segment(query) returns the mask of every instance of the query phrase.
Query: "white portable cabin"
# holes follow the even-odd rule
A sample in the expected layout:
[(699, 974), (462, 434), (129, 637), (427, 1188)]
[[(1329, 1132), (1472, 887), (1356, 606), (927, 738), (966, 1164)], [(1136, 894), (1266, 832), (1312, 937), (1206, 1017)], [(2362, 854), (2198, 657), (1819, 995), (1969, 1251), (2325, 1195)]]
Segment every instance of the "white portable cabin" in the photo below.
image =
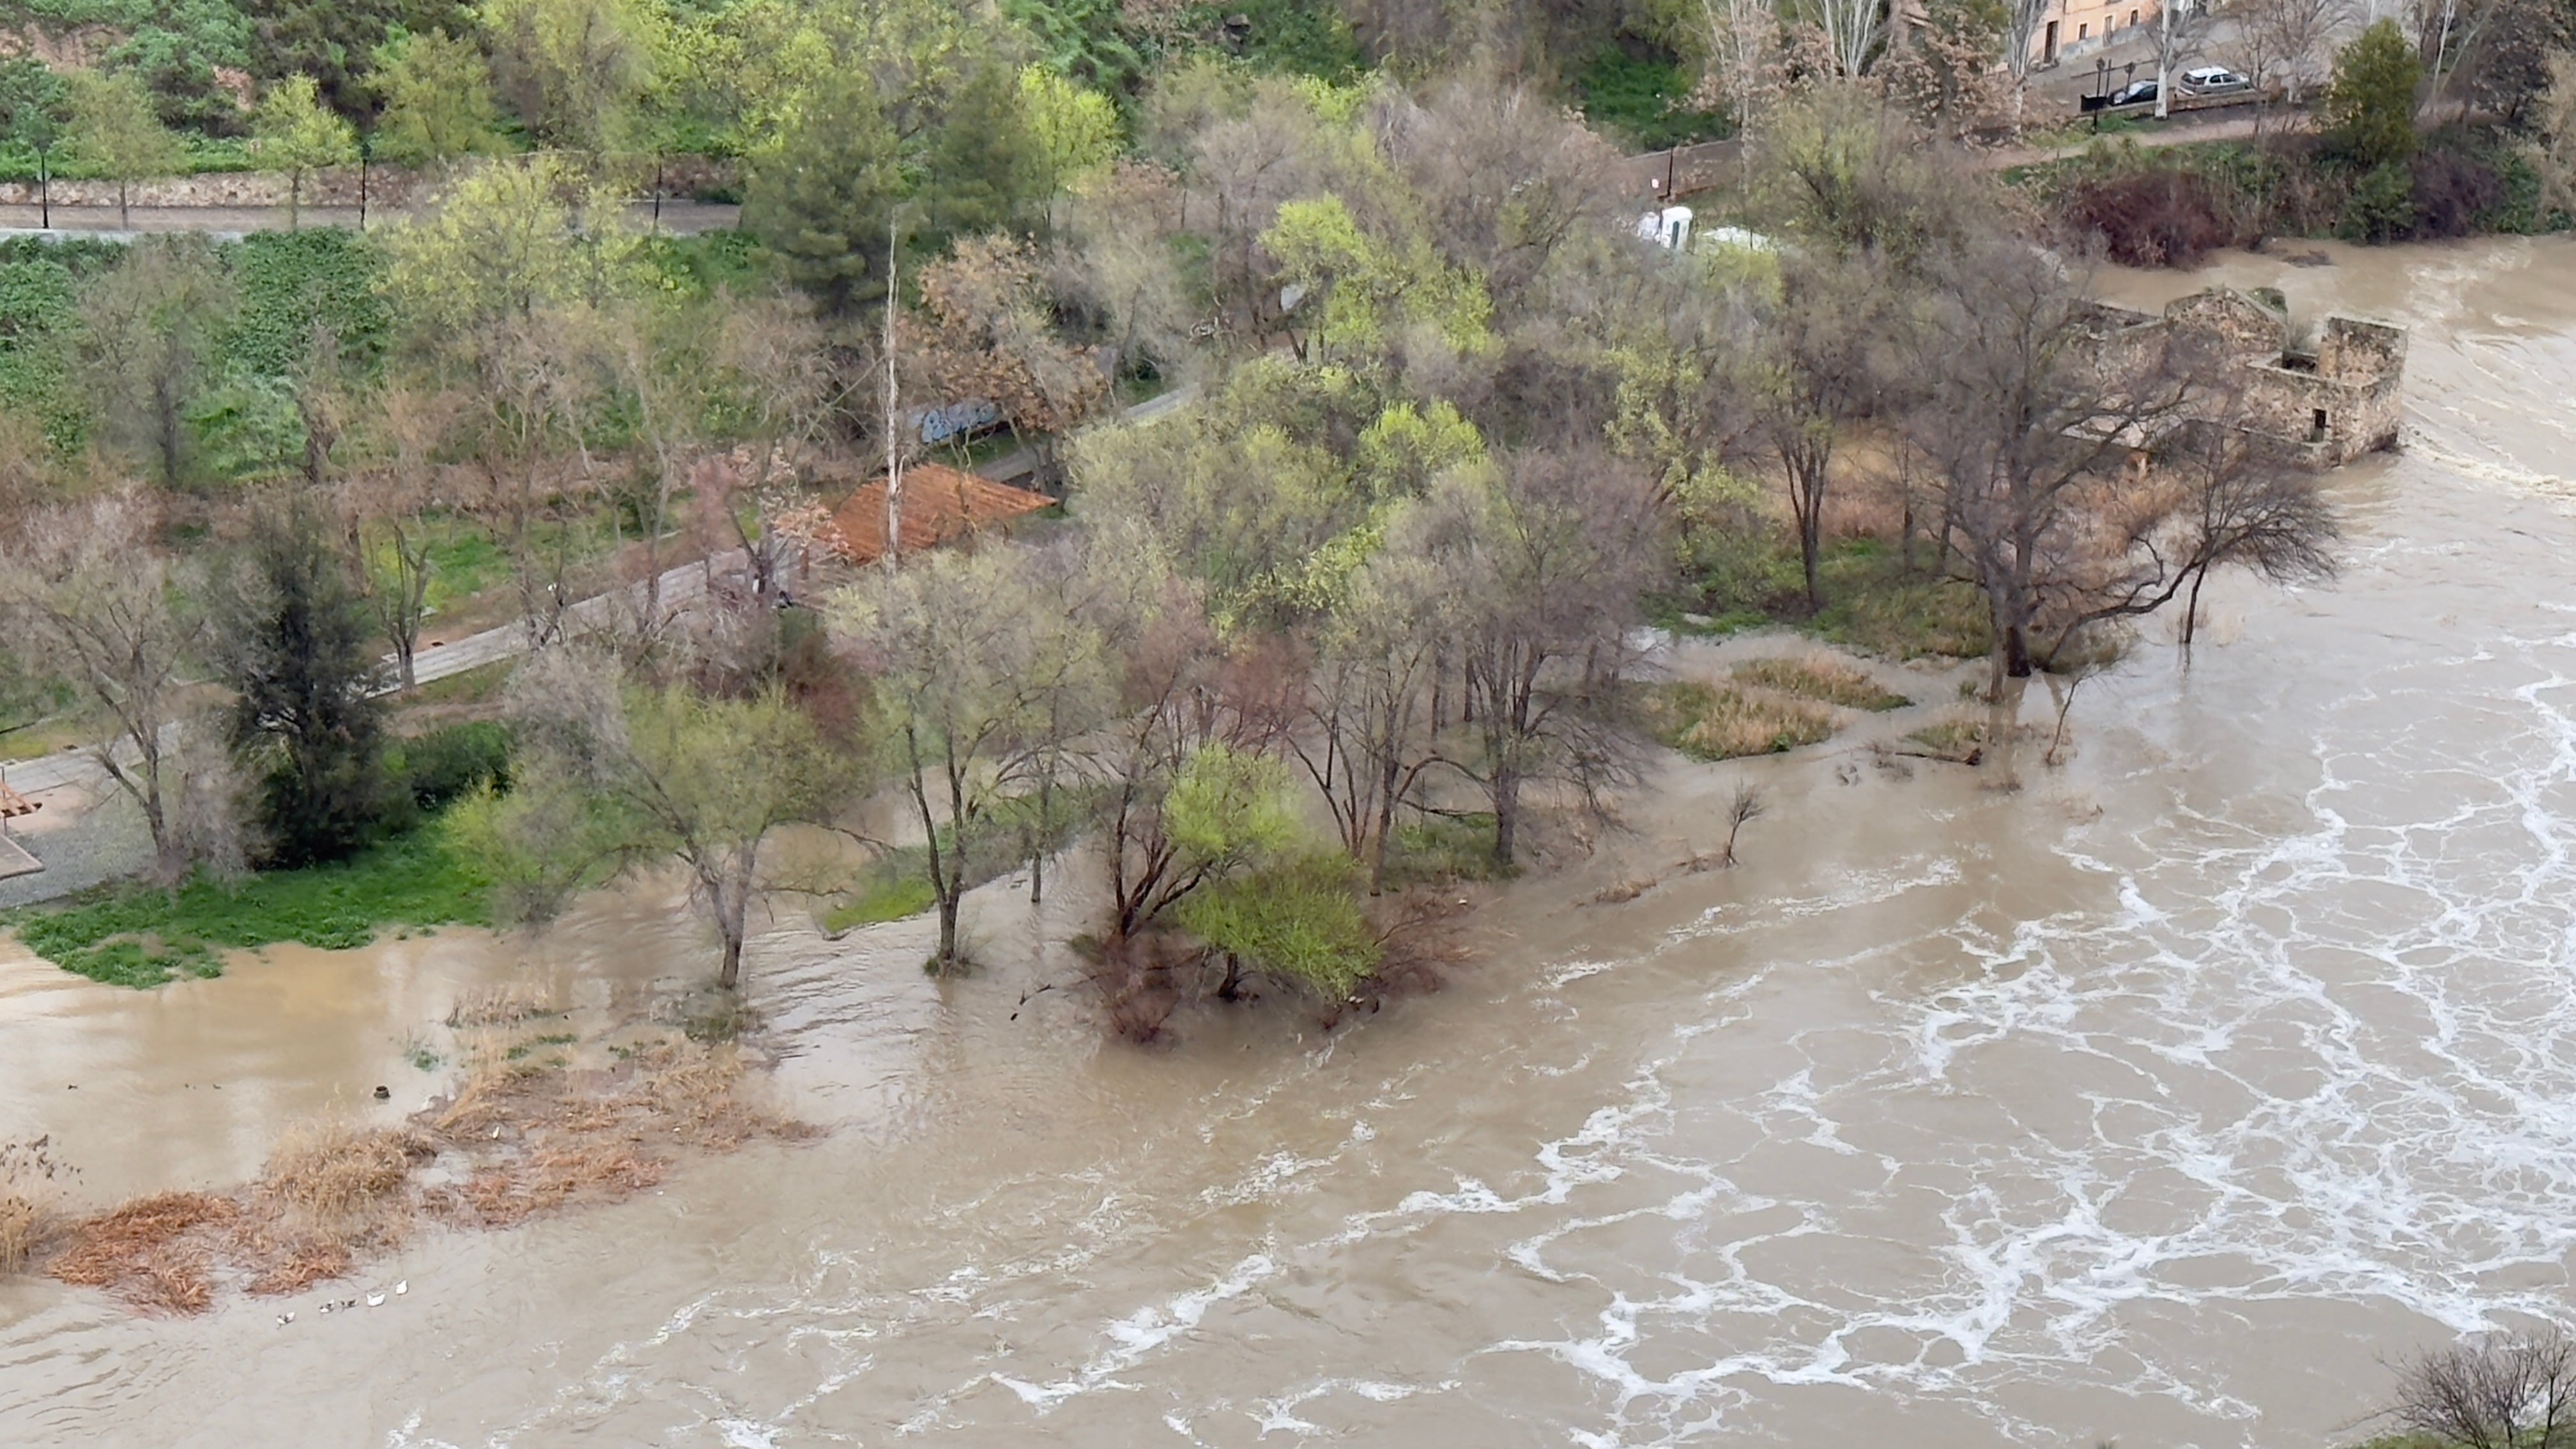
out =
[(1681, 250), (1688, 240), (1693, 217), (1693, 210), (1687, 206), (1673, 205), (1643, 214), (1638, 221), (1637, 230), (1639, 236), (1671, 250)]

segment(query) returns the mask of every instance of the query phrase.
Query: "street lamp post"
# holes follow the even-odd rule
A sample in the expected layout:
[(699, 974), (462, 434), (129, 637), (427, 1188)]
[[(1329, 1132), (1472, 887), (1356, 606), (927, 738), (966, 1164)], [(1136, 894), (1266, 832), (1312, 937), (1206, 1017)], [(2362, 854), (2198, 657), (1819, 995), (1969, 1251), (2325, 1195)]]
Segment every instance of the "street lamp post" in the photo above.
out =
[(39, 150), (40, 228), (50, 231), (49, 146), (40, 146)]
[(358, 139), (361, 169), (358, 211), (358, 227), (362, 232), (366, 230), (368, 217), (371, 150), (371, 135), (362, 132)]

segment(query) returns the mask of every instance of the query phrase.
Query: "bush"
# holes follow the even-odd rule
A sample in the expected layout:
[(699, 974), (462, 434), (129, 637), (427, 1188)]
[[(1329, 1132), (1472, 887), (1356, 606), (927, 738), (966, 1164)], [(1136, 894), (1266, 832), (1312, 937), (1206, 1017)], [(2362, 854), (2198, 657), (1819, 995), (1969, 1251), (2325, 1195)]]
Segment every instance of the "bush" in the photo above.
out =
[(2418, 238), (2448, 238), (2465, 236), (2480, 230), (2505, 197), (2505, 183), (2496, 170), (2475, 157), (2449, 150), (2421, 150), (2411, 161), (2411, 235)]
[(2415, 223), (2415, 179), (2407, 163), (2395, 160), (2365, 172), (2347, 195), (2338, 222), (2338, 234), (2350, 240), (2377, 243), (2412, 236)]
[(2196, 265), (2210, 252), (2241, 240), (2215, 184), (2200, 175), (2166, 167), (2120, 172), (2071, 185), (2062, 210), (2069, 225), (2100, 237), (2112, 260), (2128, 266), (2186, 268)]
[(1639, 57), (1616, 45), (1601, 47), (1573, 81), (1586, 121), (1642, 150), (1657, 150), (1728, 136), (1734, 130), (1725, 115), (1688, 108), (1693, 84), (1683, 67), (1668, 57)]
[(1214, 951), (1231, 958), (1232, 965), (1305, 986), (1333, 1002), (1346, 1002), (1377, 967), (1382, 952), (1361, 905), (1358, 867), (1339, 852), (1315, 852), (1202, 889), (1183, 902), (1176, 913), (1180, 924)]
[(391, 755), (388, 771), (403, 781), (413, 803), (423, 812), (432, 812), (487, 786), (500, 791), (508, 788), (511, 742), (507, 728), (496, 722), (484, 721), (452, 725), (402, 742)]

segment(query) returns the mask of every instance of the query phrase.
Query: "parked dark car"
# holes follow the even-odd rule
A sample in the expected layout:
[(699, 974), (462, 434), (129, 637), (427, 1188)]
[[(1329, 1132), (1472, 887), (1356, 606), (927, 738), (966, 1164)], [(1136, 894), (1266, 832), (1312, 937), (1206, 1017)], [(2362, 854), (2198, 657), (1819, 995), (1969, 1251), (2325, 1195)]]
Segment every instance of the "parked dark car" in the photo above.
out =
[(2155, 102), (2159, 93), (2159, 83), (2152, 79), (2135, 82), (2114, 93), (2107, 104), (2112, 107)]

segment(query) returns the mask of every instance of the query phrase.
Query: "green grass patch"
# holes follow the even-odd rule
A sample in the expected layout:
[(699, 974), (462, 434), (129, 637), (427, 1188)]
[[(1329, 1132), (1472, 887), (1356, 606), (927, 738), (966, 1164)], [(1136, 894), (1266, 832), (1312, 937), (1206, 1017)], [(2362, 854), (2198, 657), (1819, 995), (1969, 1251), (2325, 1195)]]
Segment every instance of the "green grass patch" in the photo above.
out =
[(67, 970), (109, 984), (147, 989), (174, 980), (219, 976), (222, 951), (290, 942), (336, 951), (365, 946), (384, 927), (490, 923), (489, 881), (479, 866), (454, 845), (445, 820), (432, 820), (416, 830), (335, 864), (260, 874), (230, 885), (200, 878), (173, 893), (129, 882), (106, 886), (60, 906), (30, 907), (4, 917), (27, 948)]
[(1495, 818), (1489, 813), (1469, 813), (1456, 816), (1427, 816), (1414, 822), (1396, 826), (1387, 844), (1386, 884), (1393, 889), (1414, 885), (1505, 879), (1516, 871), (1496, 860), (1494, 854)]
[(1638, 55), (1615, 45), (1602, 47), (1572, 80), (1586, 121), (1642, 150), (1659, 150), (1729, 136), (1735, 128), (1725, 114), (1690, 108), (1691, 78), (1686, 68), (1673, 58), (1661, 55)]
[(1986, 729), (1983, 722), (1963, 717), (1938, 722), (1908, 734), (1908, 739), (1945, 758), (1972, 762), (1982, 749), (1986, 739)]
[(918, 847), (889, 853), (872, 864), (849, 899), (825, 913), (820, 924), (827, 933), (835, 935), (859, 927), (909, 918), (926, 912), (935, 905), (935, 895), (927, 878), (926, 851)]

